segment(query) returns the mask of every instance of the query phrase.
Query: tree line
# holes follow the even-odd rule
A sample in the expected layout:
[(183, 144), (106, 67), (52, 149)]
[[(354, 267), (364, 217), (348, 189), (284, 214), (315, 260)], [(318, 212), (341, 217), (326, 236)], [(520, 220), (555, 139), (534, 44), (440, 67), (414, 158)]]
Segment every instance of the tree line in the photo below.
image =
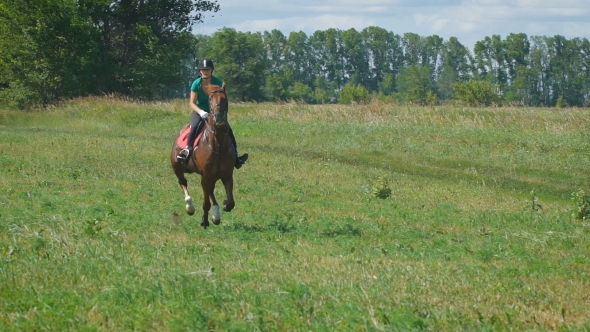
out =
[(590, 102), (590, 42), (585, 38), (568, 39), (562, 36), (528, 36), (523, 33), (511, 33), (504, 39), (497, 35), (485, 38), (475, 44), (472, 52), (455, 37), (446, 40), (436, 35), (426, 37), (411, 33), (399, 35), (378, 27), (368, 27), (361, 31), (331, 29), (315, 32), (309, 36), (302, 32), (293, 32), (286, 36), (278, 30), (261, 33), (243, 33), (227, 28), (208, 36), (198, 36), (198, 54), (216, 59), (220, 65), (216, 71), (234, 85), (236, 95), (242, 100), (299, 100), (310, 103), (343, 102), (361, 102), (373, 99), (421, 104), (431, 104), (458, 98), (472, 105), (513, 104), (532, 106), (588, 106)]
[(413, 33), (397, 34), (378, 27), (368, 27), (360, 31), (332, 29), (317, 31), (308, 36), (303, 32), (292, 32), (287, 35), (278, 30), (254, 33), (225, 28), (210, 35), (196, 35), (191, 32), (192, 25), (202, 22), (205, 13), (214, 13), (220, 9), (218, 1), (188, 0), (0, 0), (0, 102), (22, 107), (33, 104), (47, 105), (57, 100), (89, 95), (118, 94), (142, 100), (161, 100), (186, 97), (191, 83), (198, 75), (195, 65), (200, 58), (211, 58), (216, 62), (215, 74), (227, 81), (230, 99), (242, 101), (279, 101), (294, 100), (309, 103), (345, 103), (378, 100), (418, 104), (434, 104), (457, 99), (472, 105), (583, 106), (590, 106), (590, 42), (585, 38), (568, 39), (562, 36), (528, 36), (522, 33), (487, 37), (475, 44), (472, 51), (454, 37), (445, 40), (437, 35), (421, 36)]

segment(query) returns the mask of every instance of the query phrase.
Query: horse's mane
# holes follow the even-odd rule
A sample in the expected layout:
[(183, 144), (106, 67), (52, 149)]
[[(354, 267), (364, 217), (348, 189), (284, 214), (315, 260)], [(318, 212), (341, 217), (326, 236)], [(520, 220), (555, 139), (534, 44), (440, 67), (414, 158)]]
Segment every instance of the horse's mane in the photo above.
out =
[(208, 84), (203, 87), (203, 89), (209, 96), (211, 93), (218, 92), (223, 92), (223, 93), (226, 97), (226, 91), (225, 87), (226, 87), (225, 81), (221, 86), (214, 84)]

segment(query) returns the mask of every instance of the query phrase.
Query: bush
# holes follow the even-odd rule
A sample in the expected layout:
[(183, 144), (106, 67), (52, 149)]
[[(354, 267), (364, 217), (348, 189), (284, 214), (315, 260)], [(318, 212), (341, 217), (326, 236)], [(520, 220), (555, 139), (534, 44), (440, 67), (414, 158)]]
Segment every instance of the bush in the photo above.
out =
[(373, 187), (372, 192), (373, 196), (377, 198), (384, 199), (390, 197), (392, 192), (389, 186), (389, 184), (387, 180), (384, 176), (381, 176), (375, 183)]
[(371, 95), (371, 101), (374, 102), (379, 102), (386, 103), (397, 104), (398, 102), (394, 95), (387, 95), (381, 92), (376, 92)]
[(590, 219), (590, 196), (588, 196), (584, 190), (581, 189), (576, 192), (572, 193), (572, 199), (575, 205), (573, 215), (575, 219), (582, 220), (586, 220)]
[(498, 90), (497, 86), (489, 82), (480, 80), (471, 80), (469, 81), (458, 81), (453, 84), (453, 90), (456, 98), (473, 106), (489, 106), (495, 103), (500, 104), (500, 99), (497, 92)]
[(556, 108), (563, 108), (567, 105), (566, 104), (564, 100), (563, 96), (559, 96), (556, 102)]
[(299, 101), (303, 101), (307, 103), (311, 102), (313, 98), (312, 89), (307, 85), (301, 82), (297, 81), (298, 82), (295, 82), (293, 86), (289, 87), (288, 92), (289, 98), (294, 99)]
[(351, 84), (347, 84), (340, 93), (338, 100), (340, 104), (350, 104), (354, 102), (361, 103), (368, 103), (370, 96), (369, 90), (364, 87), (360, 85), (355, 86)]

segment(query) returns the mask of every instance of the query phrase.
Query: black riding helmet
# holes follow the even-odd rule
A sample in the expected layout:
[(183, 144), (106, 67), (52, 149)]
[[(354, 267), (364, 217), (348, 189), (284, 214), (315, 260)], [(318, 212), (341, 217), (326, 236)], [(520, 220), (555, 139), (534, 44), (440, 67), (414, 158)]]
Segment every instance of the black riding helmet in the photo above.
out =
[(209, 69), (213, 70), (214, 69), (214, 65), (212, 60), (208, 59), (202, 59), (204, 60), (200, 60), (198, 63), (197, 69), (201, 70), (202, 69)]

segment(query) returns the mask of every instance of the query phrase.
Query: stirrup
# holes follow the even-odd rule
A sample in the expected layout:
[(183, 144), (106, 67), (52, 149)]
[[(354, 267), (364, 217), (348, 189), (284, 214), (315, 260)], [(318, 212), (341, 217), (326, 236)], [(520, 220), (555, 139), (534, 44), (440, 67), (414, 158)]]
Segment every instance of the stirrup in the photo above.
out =
[(190, 150), (187, 148), (183, 149), (178, 153), (177, 157), (177, 160), (186, 161), (188, 158), (190, 154)]

